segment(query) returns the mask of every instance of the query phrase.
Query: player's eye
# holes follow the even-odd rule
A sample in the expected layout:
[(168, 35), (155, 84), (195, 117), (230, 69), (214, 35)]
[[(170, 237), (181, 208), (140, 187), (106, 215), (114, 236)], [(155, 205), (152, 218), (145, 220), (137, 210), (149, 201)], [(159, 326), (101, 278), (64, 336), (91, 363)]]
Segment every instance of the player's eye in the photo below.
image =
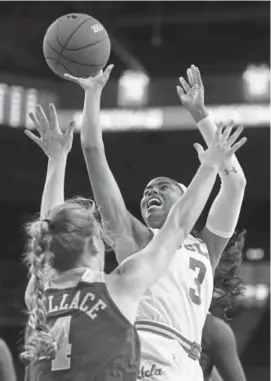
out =
[(163, 191), (169, 189), (168, 185), (163, 185), (159, 188)]
[(143, 194), (143, 196), (147, 196), (149, 192), (149, 189), (146, 189)]

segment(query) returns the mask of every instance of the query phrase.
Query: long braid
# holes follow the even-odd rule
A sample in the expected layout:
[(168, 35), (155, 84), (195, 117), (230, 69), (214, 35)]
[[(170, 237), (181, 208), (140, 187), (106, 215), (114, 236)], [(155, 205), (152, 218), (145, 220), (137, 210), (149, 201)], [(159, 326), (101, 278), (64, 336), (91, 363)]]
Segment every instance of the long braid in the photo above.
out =
[(31, 303), (31, 310), (29, 313), (29, 317), (28, 324), (32, 332), (26, 339), (24, 351), (21, 355), (21, 358), (26, 361), (31, 362), (41, 357), (53, 358), (56, 350), (56, 345), (54, 339), (50, 334), (50, 330), (47, 324), (47, 317), (45, 290), (46, 275), (44, 271), (50, 258), (50, 252), (49, 252), (51, 240), (48, 223), (44, 221), (38, 221), (33, 225), (31, 225), (31, 232), (29, 232), (33, 237), (30, 244), (31, 255), (29, 256), (30, 260), (31, 272), (34, 277), (33, 291)]

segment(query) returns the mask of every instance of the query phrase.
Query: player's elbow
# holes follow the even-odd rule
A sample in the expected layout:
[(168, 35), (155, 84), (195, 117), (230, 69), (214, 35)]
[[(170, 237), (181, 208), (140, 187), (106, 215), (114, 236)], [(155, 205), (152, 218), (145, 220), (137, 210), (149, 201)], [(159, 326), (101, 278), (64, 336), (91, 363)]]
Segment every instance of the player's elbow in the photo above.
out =
[(89, 156), (90, 155), (92, 156), (99, 155), (102, 153), (104, 153), (104, 146), (102, 142), (100, 143), (94, 142), (94, 143), (82, 138), (81, 139), (81, 143), (82, 149), (85, 155)]

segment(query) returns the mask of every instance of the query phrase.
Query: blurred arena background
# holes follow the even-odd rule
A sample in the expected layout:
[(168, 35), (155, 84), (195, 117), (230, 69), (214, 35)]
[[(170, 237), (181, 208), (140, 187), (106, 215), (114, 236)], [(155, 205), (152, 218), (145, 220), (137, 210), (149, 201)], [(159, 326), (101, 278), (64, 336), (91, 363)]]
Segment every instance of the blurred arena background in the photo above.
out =
[[(33, 128), (27, 116), (37, 103), (46, 108), (49, 102), (54, 102), (59, 112), (61, 124), (65, 127), (70, 119), (75, 118), (80, 126), (80, 110), (83, 103), (83, 93), (78, 87), (55, 76), (46, 65), (42, 52), (42, 40), (47, 27), (58, 17), (69, 12), (88, 13), (101, 21), (109, 32), (112, 43), (111, 63), (116, 64), (111, 80), (104, 91), (101, 120), (105, 133), (105, 144), (109, 162), (125, 197), (128, 208), (139, 217), (139, 202), (144, 184), (154, 176), (167, 175), (188, 184), (198, 164), (192, 143), (201, 139), (190, 116), (180, 105), (176, 92), (177, 79), (193, 63), (201, 69), (206, 89), (206, 102), (217, 120), (235, 119), (236, 123), (244, 125), (248, 142), (238, 155), (247, 177), (247, 189), (238, 227), (248, 229), (245, 256), (240, 274), (247, 288), (244, 297), (239, 300), (232, 325), (237, 339), (239, 351), (248, 381), (269, 381), (270, 293), (269, 267), (270, 263), (270, 163), (269, 159), (270, 141), (270, 29), (270, 2), (168, 2), (0, 2), (0, 164), (1, 179), (0, 194), (1, 230), (0, 283), (0, 337), (6, 340), (13, 354), (19, 381), (23, 380), (23, 367), (17, 356), (24, 323), (24, 290), (27, 282), (26, 271), (20, 260), (25, 247), (22, 226), (39, 208), (46, 168), (46, 157), (23, 133), (24, 127)], [(80, 146), (79, 135), (76, 134), (73, 150), (69, 158), (66, 179), (66, 197), (76, 194), (92, 196)]]

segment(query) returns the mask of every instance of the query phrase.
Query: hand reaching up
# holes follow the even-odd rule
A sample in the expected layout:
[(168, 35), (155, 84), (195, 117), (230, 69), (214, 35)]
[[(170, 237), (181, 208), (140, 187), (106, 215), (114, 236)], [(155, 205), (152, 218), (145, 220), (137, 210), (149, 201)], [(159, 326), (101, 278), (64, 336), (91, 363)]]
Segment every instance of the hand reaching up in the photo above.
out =
[(195, 149), (197, 150), (199, 159), (202, 164), (210, 166), (214, 166), (219, 168), (224, 161), (230, 157), (246, 143), (247, 139), (244, 137), (237, 141), (244, 128), (240, 125), (235, 132), (231, 136), (232, 129), (234, 124), (231, 120), (227, 125), (224, 131), (222, 133), (223, 125), (221, 124), (219, 125), (216, 132), (215, 137), (213, 142), (207, 150), (204, 150), (200, 144), (196, 143), (194, 145)]
[(49, 120), (47, 117), (42, 107), (38, 105), (36, 108), (36, 114), (29, 113), (29, 115), (39, 133), (39, 137), (28, 130), (25, 130), (25, 134), (39, 146), (49, 158), (56, 159), (61, 156), (66, 155), (69, 153), (72, 147), (73, 139), (73, 134), (75, 126), (75, 121), (70, 122), (69, 126), (65, 132), (62, 132), (60, 128), (56, 111), (54, 104), (49, 104)]

